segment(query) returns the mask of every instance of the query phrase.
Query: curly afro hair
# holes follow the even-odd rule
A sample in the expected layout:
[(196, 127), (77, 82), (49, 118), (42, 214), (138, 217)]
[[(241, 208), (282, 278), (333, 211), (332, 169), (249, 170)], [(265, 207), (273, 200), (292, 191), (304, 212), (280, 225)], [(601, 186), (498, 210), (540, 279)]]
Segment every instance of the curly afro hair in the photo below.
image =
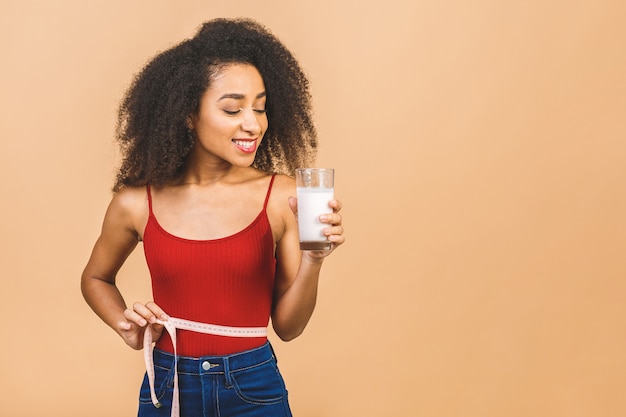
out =
[(189, 116), (198, 112), (201, 97), (209, 86), (213, 76), (224, 65), (235, 63), (251, 64), (257, 68), (264, 80), (267, 96), (266, 106), (268, 126), (252, 166), (265, 172), (292, 175), (296, 167), (308, 165), (314, 161), (317, 147), (316, 131), (313, 123), (309, 82), (293, 55), (270, 31), (257, 22), (247, 19), (216, 19), (204, 23), (194, 36), (159, 54), (136, 75), (119, 108), (116, 133), (122, 153), (122, 159), (113, 190), (117, 191), (125, 186), (167, 185), (179, 178), (194, 144), (188, 125)]

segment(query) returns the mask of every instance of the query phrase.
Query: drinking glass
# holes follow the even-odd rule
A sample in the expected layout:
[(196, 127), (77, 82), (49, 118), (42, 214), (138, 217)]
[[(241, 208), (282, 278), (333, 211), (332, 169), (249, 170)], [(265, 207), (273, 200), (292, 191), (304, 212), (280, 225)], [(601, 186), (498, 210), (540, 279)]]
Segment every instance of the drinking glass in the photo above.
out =
[(331, 249), (331, 243), (323, 233), (323, 229), (330, 226), (320, 221), (320, 216), (323, 214), (332, 213), (332, 209), (329, 205), (329, 201), (334, 198), (334, 169), (330, 168), (298, 168), (296, 171), (296, 180), (298, 207), (298, 224), (301, 250), (327, 250)]

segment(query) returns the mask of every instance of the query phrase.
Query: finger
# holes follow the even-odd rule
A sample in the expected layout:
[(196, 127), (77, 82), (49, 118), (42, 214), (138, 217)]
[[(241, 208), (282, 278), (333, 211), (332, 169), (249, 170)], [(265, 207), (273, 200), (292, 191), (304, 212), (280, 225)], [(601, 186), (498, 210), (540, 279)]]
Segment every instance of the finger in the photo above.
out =
[(153, 311), (144, 304), (138, 302), (133, 305), (133, 309), (135, 313), (136, 313), (148, 322), (153, 324), (158, 322), (159, 320), (157, 316), (153, 313)]
[(166, 321), (170, 318), (169, 317), (165, 312), (165, 311), (158, 306), (155, 302), (151, 301), (150, 301), (145, 304), (145, 305), (154, 315), (156, 318), (161, 320)]
[(345, 237), (343, 234), (343, 228), (339, 227), (340, 228), (328, 228), (332, 230), (325, 229), (327, 230), (324, 231), (325, 237), (326, 235), (327, 240), (334, 244), (334, 248), (335, 247), (344, 243), (345, 241)]
[(335, 225), (341, 225), (342, 223), (342, 217), (340, 214), (336, 213), (327, 213), (329, 214), (324, 214), (320, 216), (320, 222)]
[(328, 227), (323, 230), (323, 234), (328, 237), (334, 236), (338, 236), (343, 235), (344, 231), (343, 226), (339, 225), (338, 226)]
[(294, 214), (295, 215), (297, 215), (298, 210), (297, 205), (297, 199), (294, 197), (289, 197), (288, 199), (288, 203), (290, 207), (290, 208)]
[[(148, 321), (143, 317), (133, 310), (129, 309), (125, 309), (124, 314), (125, 318), (128, 320), (129, 324), (134, 324), (139, 326), (140, 327), (145, 327), (148, 323)], [(130, 330), (129, 326), (126, 330)]]
[(329, 239), (332, 243), (334, 248), (344, 243), (345, 241), (345, 236), (343, 235), (330, 235), (332, 236), (328, 236), (328, 241)]
[(130, 322), (126, 320), (124, 320), (118, 322), (118, 328), (122, 330), (123, 331), (128, 331), (132, 329), (133, 323)]
[(336, 199), (333, 199), (329, 201), (329, 206), (332, 208), (335, 213), (340, 211), (342, 209), (343, 205), (341, 201)]

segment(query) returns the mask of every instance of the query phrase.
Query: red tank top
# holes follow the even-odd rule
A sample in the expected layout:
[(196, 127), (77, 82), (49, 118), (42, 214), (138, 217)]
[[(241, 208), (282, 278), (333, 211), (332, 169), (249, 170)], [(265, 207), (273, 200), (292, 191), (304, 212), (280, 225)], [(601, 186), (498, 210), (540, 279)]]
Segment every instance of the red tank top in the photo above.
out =
[[(172, 235), (161, 227), (153, 213), (151, 191), (148, 185), (149, 215), (143, 238), (145, 256), (151, 276), (154, 301), (170, 316), (193, 321), (225, 326), (242, 327), (267, 327), (271, 313), (275, 271), (274, 241), (266, 209), (274, 179), (272, 175), (262, 210), (249, 226), (232, 235), (214, 240), (191, 240)], [(245, 338), (218, 336), (182, 330), (177, 331), (177, 350), (180, 355), (193, 357), (230, 354), (258, 347), (265, 343), (267, 337)], [(159, 349), (173, 353), (172, 342), (165, 331), (155, 346)]]

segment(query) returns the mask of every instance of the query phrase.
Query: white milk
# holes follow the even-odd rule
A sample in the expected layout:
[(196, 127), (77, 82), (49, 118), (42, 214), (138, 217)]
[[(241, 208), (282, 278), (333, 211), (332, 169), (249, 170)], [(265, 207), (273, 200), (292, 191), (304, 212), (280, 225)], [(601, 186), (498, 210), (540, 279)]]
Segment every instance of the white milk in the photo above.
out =
[(323, 229), (330, 226), (329, 224), (320, 222), (319, 216), (326, 213), (332, 213), (332, 210), (327, 203), (334, 198), (334, 188), (319, 188), (297, 187), (298, 209), (298, 220), (300, 239), (301, 242), (306, 242), (325, 241), (326, 237), (322, 233)]

